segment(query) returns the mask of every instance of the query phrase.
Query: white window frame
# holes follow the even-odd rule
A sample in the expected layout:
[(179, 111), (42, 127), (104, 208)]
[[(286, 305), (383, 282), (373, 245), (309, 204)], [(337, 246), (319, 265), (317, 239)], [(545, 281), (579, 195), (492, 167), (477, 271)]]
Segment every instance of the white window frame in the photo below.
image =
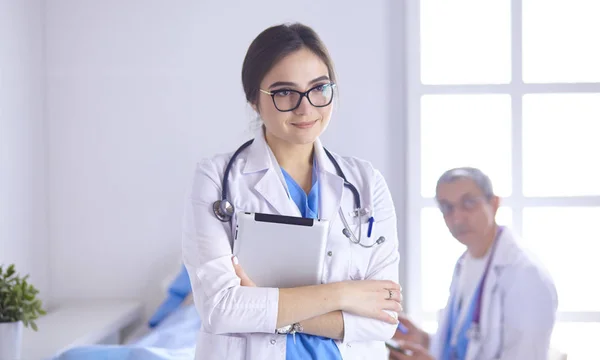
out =
[[(511, 82), (507, 84), (463, 85), (423, 85), (420, 79), (420, 21), (419, 0), (403, 0), (404, 36), (404, 54), (407, 128), (406, 167), (406, 239), (403, 271), (405, 308), (413, 319), (420, 323), (437, 321), (436, 313), (424, 311), (422, 298), (420, 236), (421, 212), (423, 208), (436, 206), (434, 198), (426, 198), (421, 195), (420, 112), (420, 100), (423, 95), (438, 94), (509, 94), (512, 100), (512, 191), (510, 196), (503, 198), (503, 205), (512, 209), (512, 227), (517, 234), (522, 233), (523, 207), (568, 206), (600, 206), (600, 196), (556, 197), (525, 197), (523, 193), (522, 170), (522, 97), (526, 94), (553, 93), (600, 93), (600, 83), (552, 83), (546, 84), (522, 83), (522, 0), (511, 0)], [(571, 312), (559, 311), (557, 321), (562, 322), (600, 322), (600, 312)]]

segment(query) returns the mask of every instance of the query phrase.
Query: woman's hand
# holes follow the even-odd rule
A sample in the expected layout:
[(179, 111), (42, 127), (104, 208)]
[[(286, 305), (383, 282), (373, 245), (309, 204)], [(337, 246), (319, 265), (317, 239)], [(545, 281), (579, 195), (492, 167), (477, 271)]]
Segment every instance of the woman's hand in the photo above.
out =
[(375, 319), (394, 324), (398, 323), (397, 318), (392, 316), (383, 310), (393, 311), (399, 314), (402, 310), (402, 297), (400, 285), (392, 281), (382, 280), (357, 280), (355, 281), (346, 281), (338, 283), (340, 287), (341, 301), (341, 310), (361, 316)]
[(232, 261), (236, 274), (241, 280), (241, 286), (254, 287), (256, 287), (256, 285), (249, 277), (245, 272), (240, 264), (236, 256), (234, 256), (233, 258), (232, 256)]

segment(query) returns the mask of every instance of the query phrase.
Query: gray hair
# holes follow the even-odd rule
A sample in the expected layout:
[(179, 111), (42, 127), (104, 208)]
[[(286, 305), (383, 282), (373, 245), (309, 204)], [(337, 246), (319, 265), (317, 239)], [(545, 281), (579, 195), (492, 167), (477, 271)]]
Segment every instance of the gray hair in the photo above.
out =
[(437, 182), (436, 189), (436, 197), (437, 195), (437, 190), (441, 184), (447, 184), (462, 179), (470, 179), (474, 182), (488, 200), (495, 196), (490, 178), (479, 169), (470, 167), (461, 167), (457, 168), (451, 169), (443, 173)]

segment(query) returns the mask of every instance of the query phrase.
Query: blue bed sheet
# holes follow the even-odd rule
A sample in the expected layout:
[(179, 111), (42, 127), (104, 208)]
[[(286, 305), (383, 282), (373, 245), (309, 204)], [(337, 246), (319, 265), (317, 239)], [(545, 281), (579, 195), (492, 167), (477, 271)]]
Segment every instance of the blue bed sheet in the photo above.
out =
[(196, 336), (200, 326), (201, 322), (196, 310), (193, 305), (179, 307), (162, 321), (146, 335), (128, 345), (99, 345), (78, 347), (67, 350), (53, 360), (102, 360), (106, 359), (115, 360), (194, 360)]
[(90, 346), (74, 348), (65, 352), (55, 359), (64, 360), (194, 360), (195, 348), (169, 349), (148, 347), (150, 348), (130, 346), (98, 346)]

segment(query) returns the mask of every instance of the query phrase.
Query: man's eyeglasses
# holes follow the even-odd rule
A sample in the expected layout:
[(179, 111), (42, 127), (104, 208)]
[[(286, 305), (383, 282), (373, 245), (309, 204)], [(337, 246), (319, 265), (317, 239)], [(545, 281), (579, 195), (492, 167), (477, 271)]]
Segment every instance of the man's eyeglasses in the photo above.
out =
[(325, 84), (321, 84), (314, 87), (305, 92), (289, 89), (280, 89), (272, 91), (268, 91), (261, 89), (259, 90), (263, 93), (271, 96), (276, 109), (282, 112), (287, 112), (292, 111), (298, 108), (303, 98), (306, 97), (311, 105), (315, 107), (323, 107), (327, 106), (332, 102), (333, 96), (333, 90), (336, 85), (335, 83), (329, 83)]
[(475, 197), (466, 197), (462, 199), (456, 204), (452, 204), (446, 201), (439, 201), (439, 208), (443, 215), (451, 215), (454, 211), (458, 207), (462, 210), (467, 211), (471, 211), (477, 208), (480, 203), (487, 199), (483, 196), (479, 196)]

